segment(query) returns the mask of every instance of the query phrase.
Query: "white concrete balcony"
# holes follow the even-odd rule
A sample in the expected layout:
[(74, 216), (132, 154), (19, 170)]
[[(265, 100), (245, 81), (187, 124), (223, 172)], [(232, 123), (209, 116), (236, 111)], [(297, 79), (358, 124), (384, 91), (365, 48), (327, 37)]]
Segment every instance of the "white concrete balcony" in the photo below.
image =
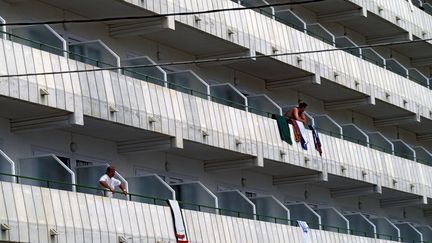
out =
[[(53, 95), (66, 93), (66, 87), (71, 87), (79, 82), (81, 88), (72, 90), (75, 103), (73, 115), (81, 114), (80, 119), (86, 122), (83, 126), (73, 126), (71, 130), (97, 137), (118, 141), (118, 152), (124, 153), (172, 148), (184, 149), (185, 153), (192, 153), (198, 148), (210, 152), (201, 154), (205, 170), (214, 171), (247, 168), (265, 169), (266, 165), (274, 165), (281, 168), (268, 172), (279, 178), (297, 176), (287, 173), (291, 165), (302, 168), (301, 173), (320, 174), (319, 181), (340, 182), (341, 177), (348, 189), (366, 185), (378, 188), (370, 192), (381, 194), (381, 187), (400, 192), (402, 197), (416, 195), (421, 197), (420, 204), (425, 203), (425, 197), (432, 197), (431, 181), (432, 167), (421, 164), (344, 140), (322, 134), (321, 138), (324, 153), (321, 158), (310, 143), (308, 151), (303, 150), (299, 144), (288, 145), (280, 139), (276, 121), (265, 117), (160, 86), (122, 75), (115, 71), (97, 71), (78, 74), (74, 73), (58, 75), (56, 81), (63, 83)], [(9, 57), (14, 57), (14, 61), (30, 66), (36, 66), (48, 63), (57, 68), (49, 71), (64, 71), (75, 70), (84, 64), (56, 55), (29, 49), (29, 53), (33, 53), (33, 58), (24, 58), (19, 50), (28, 48), (6, 40), (1, 40), (1, 48), (5, 48), (9, 54), (7, 60), (0, 51), (0, 64), (4, 65), (11, 64)], [(17, 94), (27, 91), (29, 86), (34, 89), (39, 86), (31, 83), (33, 79), (29, 76), (15, 80), (24, 84), (15, 88)], [(16, 98), (11, 88), (15, 84), (13, 80), (5, 80), (3, 90), (5, 97)], [(106, 133), (104, 129), (112, 130), (115, 123), (127, 126), (115, 128), (118, 132)], [(37, 80), (44, 80), (50, 75), (39, 75)], [(38, 108), (48, 107), (48, 103), (40, 102)], [(46, 129), (59, 128), (48, 123)], [(385, 193), (380, 196), (383, 201), (387, 199)], [(61, 105), (56, 110), (66, 110)], [(327, 188), (332, 189), (333, 185), (329, 183)], [(313, 141), (310, 133), (308, 141)], [(11, 102), (12, 107), (18, 102)], [(138, 147), (135, 140), (140, 140)], [(14, 45), (14, 49), (7, 48)]]
[[(11, 242), (86, 242), (176, 242), (174, 220), (169, 207), (109, 198), (87, 194), (16, 184), (5, 182), (0, 182), (0, 219), (1, 227), (0, 240)], [(183, 216), (189, 242), (281, 242), (302, 242), (302, 235), (299, 227), (262, 221), (252, 220), (184, 209), (182, 209)], [(355, 242), (364, 242), (389, 243), (395, 241), (375, 239), (327, 231), (312, 229), (307, 235), (313, 242), (332, 243)]]
[[(242, 220), (253, 219), (252, 224), (274, 223), (273, 227), (290, 227), (298, 225), (296, 220), (306, 221), (310, 228), (340, 233), (350, 238), (356, 235), (368, 237), (368, 240), (379, 239), (410, 241), (419, 237), (429, 241), (430, 226), (424, 225), (415, 225), (421, 232), (414, 231), (410, 223), (393, 225), (386, 219), (387, 225), (367, 218), (361, 213), (340, 211), (334, 208), (311, 206), (303, 202), (281, 202), (276, 198), (271, 196), (247, 198), (237, 190), (212, 192), (199, 182), (176, 183), (171, 185), (172, 189), (156, 175), (127, 178), (131, 184), (129, 194), (126, 198), (118, 190), (112, 199), (100, 197), (104, 190), (97, 186), (97, 179), (107, 165), (76, 167), (76, 181), (80, 184), (75, 184), (75, 180), (63, 180), (58, 176), (70, 170), (66, 167), (52, 172), (40, 165), (46, 164), (48, 159), (56, 159), (55, 164), (63, 163), (56, 156), (38, 156), (27, 159), (20, 159), (18, 164), (23, 175), (17, 175), (13, 172), (1, 171), (0, 194), (0, 219), (1, 229), (0, 240), (32, 242), (38, 240), (43, 241), (48, 238), (63, 242), (67, 239), (79, 242), (90, 237), (97, 242), (116, 237), (120, 238), (139, 239), (146, 238), (152, 241), (162, 237), (164, 240), (171, 239), (173, 232), (171, 214), (166, 206), (168, 199), (178, 199), (184, 214), (191, 209), (190, 214), (210, 217), (214, 223), (220, 215), (232, 216), (233, 227), (238, 227)], [(189, 234), (200, 235), (210, 240), (213, 234), (206, 235), (211, 228), (195, 228), (196, 222), (203, 223), (201, 218), (193, 218), (192, 222), (186, 220)], [(118, 230), (119, 224), (109, 224), (112, 217), (122, 217), (120, 221), (125, 230)], [(139, 226), (151, 224), (153, 229), (136, 230), (135, 221)], [(333, 197), (347, 196), (346, 191), (339, 189)], [(36, 169), (32, 172), (22, 170), (31, 164)], [(1, 161), (0, 165), (14, 165), (13, 161)], [(127, 188), (126, 181), (117, 173), (124, 184)], [(388, 226), (397, 228), (390, 233)], [(218, 235), (226, 235), (226, 231), (220, 231)], [(318, 235), (328, 233), (321, 231), (316, 231)], [(144, 219), (139, 212), (133, 210), (142, 210)], [(408, 226), (409, 232), (401, 231)], [(152, 213), (161, 209), (163, 213)], [(1, 150), (3, 157), (8, 158)], [(12, 183), (5, 181), (17, 181)], [(125, 222), (125, 218), (131, 219)], [(133, 227), (129, 231), (128, 226)], [(402, 235), (398, 233), (400, 228)], [(218, 205), (219, 200), (222, 205)]]
[[(421, 135), (418, 140), (430, 139), (432, 132), (432, 113), (430, 107), (430, 90), (410, 80), (369, 62), (347, 54), (342, 51), (326, 53), (284, 56), (276, 58), (265, 58), (245, 60), (239, 63), (230, 63), (226, 65), (266, 81), (267, 89), (293, 88), (303, 93), (328, 103), (338, 103), (342, 101), (348, 104), (343, 107), (369, 116), (388, 125), (390, 120), (394, 123), (395, 113), (407, 119), (398, 120), (402, 128)], [(216, 18), (214, 14), (204, 16), (199, 20), (194, 16), (182, 16), (177, 18), (178, 30), (152, 34), (157, 41), (170, 46), (176, 46), (180, 49), (199, 57), (222, 57), (226, 55), (252, 55), (256, 53), (273, 54), (288, 52), (292, 50), (306, 50), (328, 48), (333, 47), (320, 40), (309, 36), (274, 20), (253, 11), (243, 11), (236, 13), (222, 13), (218, 15), (227, 18)], [(151, 1), (147, 3), (135, 2), (135, 5), (125, 5), (125, 12), (143, 10), (158, 12), (166, 12), (170, 10), (192, 11), (201, 8), (229, 7), (238, 6), (233, 2), (226, 0), (219, 4), (207, 1), (202, 5), (191, 0), (184, 6), (177, 6), (178, 2), (167, 5), (166, 0), (157, 5)], [(72, 9), (86, 8), (86, 3), (81, 2)], [(56, 1), (54, 5), (63, 7), (64, 2)], [(124, 1), (112, 0), (109, 4), (118, 4)], [(253, 29), (247, 25), (252, 22), (257, 22)], [(104, 13), (108, 9), (101, 9), (100, 14)], [(194, 27), (185, 29), (185, 25)], [(225, 55), (216, 55), (222, 51)], [(371, 102), (362, 102), (367, 98)], [(217, 37), (208, 38), (210, 34)], [(333, 106), (334, 110), (341, 106)], [(171, 9), (174, 5), (177, 9)]]
[(386, 20), (399, 26), (409, 32), (421, 38), (429, 38), (432, 34), (431, 30), (432, 24), (432, 16), (426, 12), (416, 7), (411, 7), (407, 1), (396, 1), (374, 0), (370, 1), (356, 0), (348, 0), (353, 3), (359, 6), (365, 7), (368, 11)]
[[(430, 89), (397, 74), (391, 72), (380, 66), (341, 51), (281, 56), (274, 58), (262, 58), (258, 60), (228, 65), (267, 81), (271, 87), (276, 82), (281, 89), (281, 81), (285, 82), (286, 87), (293, 87), (301, 92), (324, 101), (350, 99), (346, 97), (372, 97), (377, 101), (366, 106), (353, 108), (377, 119), (386, 119), (396, 112), (403, 112), (405, 117), (416, 115), (418, 119), (412, 119), (408, 124), (404, 122), (402, 126), (413, 132), (420, 133), (422, 129), (418, 129), (417, 123), (427, 124), (427, 128), (432, 127), (430, 100), (431, 93)], [(215, 47), (225, 43), (226, 49), (240, 51), (244, 49), (263, 54), (274, 54), (306, 50), (330, 49), (335, 47), (254, 11), (223, 12), (221, 14), (200, 16), (201, 21), (196, 22), (193, 16), (186, 16), (176, 17), (177, 23), (181, 26), (185, 25), (212, 35), (219, 38), (213, 38), (214, 45), (208, 45), (208, 40), (203, 44), (200, 32), (192, 32), (196, 38), (187, 38), (177, 41), (175, 32), (171, 32), (172, 38), (157, 39), (169, 45), (174, 45), (170, 40), (176, 41), (175, 46), (199, 56), (220, 51)], [(239, 5), (227, 0), (214, 2), (210, 0), (198, 4), (193, 0), (183, 3), (165, 0), (158, 4), (148, 4), (144, 6), (147, 10), (158, 13), (168, 12), (174, 9), (185, 12), (207, 9), (235, 7)], [(402, 33), (398, 26), (391, 24), (394, 34)], [(192, 42), (194, 47), (205, 46), (211, 48), (207, 50), (199, 48), (192, 49), (188, 47)], [(322, 92), (322, 90), (338, 90), (334, 92)], [(269, 72), (269, 70), (279, 70), (279, 72)], [(375, 16), (373, 21), (381, 19)], [(310, 76), (319, 77), (311, 80)], [(264, 68), (258, 70), (257, 65)], [(416, 49), (423, 50), (421, 46)], [(131, 0), (127, 2), (135, 3)]]
[[(325, 3), (318, 3), (301, 6), (314, 13), (318, 21), (322, 23), (337, 23), (363, 36), (366, 43), (373, 44), (400, 41), (418, 40), (419, 39), (430, 38), (432, 33), (430, 30), (432, 16), (424, 11), (410, 4), (410, 1), (398, 0), (394, 1), (378, 0), (369, 1), (361, 0), (332, 0)], [(422, 41), (405, 45), (391, 45), (391, 49), (408, 57), (411, 58), (411, 65), (416, 66), (426, 66), (431, 64), (430, 55), (432, 51), (431, 41), (421, 42)], [(423, 4), (426, 10), (429, 4)]]
[[(105, 190), (98, 186), (97, 181), (107, 165), (88, 166), (76, 167), (76, 180), (62, 180), (60, 175), (71, 172), (64, 164), (62, 169), (52, 171), (42, 167), (50, 160), (56, 164), (62, 163), (55, 155), (43, 156), (22, 159), (16, 164), (23, 174), (19, 175), (9, 171), (1, 171), (0, 194), (0, 219), (1, 229), (0, 240), (9, 240), (13, 242), (18, 238), (23, 242), (54, 238), (60, 242), (73, 239), (80, 243), (82, 237), (86, 238), (95, 234), (100, 235), (92, 241), (103, 241), (107, 237), (150, 238), (157, 237), (170, 238), (173, 230), (167, 223), (172, 223), (171, 214), (166, 214), (167, 208), (163, 207), (165, 212), (157, 218), (151, 213), (152, 220), (147, 219), (148, 214), (144, 214), (144, 224), (150, 222), (154, 227), (167, 228), (166, 233), (158, 234), (151, 230), (136, 232), (132, 231), (133, 237), (126, 228), (125, 232), (111, 229), (111, 225), (101, 226), (100, 217), (108, 217), (113, 213), (114, 217), (120, 216), (113, 211), (120, 205), (120, 214), (128, 214), (134, 220), (136, 215), (131, 213), (130, 209), (125, 213), (124, 205), (134, 208), (141, 207), (148, 208), (152, 211), (161, 206), (167, 206), (167, 199), (178, 200), (184, 213), (189, 210), (197, 211), (190, 214), (212, 213), (207, 217), (216, 217), (223, 215), (246, 219), (255, 219), (249, 223), (267, 222), (280, 224), (276, 227), (297, 226), (297, 219), (307, 222), (310, 228), (345, 234), (347, 238), (355, 235), (378, 239), (397, 240), (402, 238), (406, 241), (420, 237), (429, 241), (429, 235), (430, 227), (426, 225), (416, 225), (422, 231), (413, 235), (407, 233), (400, 235), (398, 230), (404, 228), (409, 223), (399, 224), (395, 231), (389, 232), (388, 226), (393, 227), (387, 219), (387, 226), (375, 220), (370, 221), (362, 214), (358, 212), (344, 212), (334, 208), (312, 206), (302, 202), (287, 202), (283, 203), (273, 196), (254, 197), (249, 199), (242, 193), (237, 190), (219, 191), (214, 194), (200, 182), (191, 182), (171, 184), (171, 187), (155, 174), (130, 178), (126, 181), (117, 172), (116, 174), (127, 189), (129, 183), (129, 195), (126, 197), (118, 191), (114, 195), (115, 200), (101, 197)], [(188, 233), (202, 235), (210, 229), (201, 229), (197, 231)], [(346, 191), (340, 190), (332, 193), (338, 196), (347, 196)], [(9, 166), (15, 163), (11, 161), (0, 161), (0, 166)], [(85, 198), (86, 206), (81, 205), (81, 200), (76, 204), (75, 198)], [(21, 170), (29, 165), (33, 165), (34, 171)], [(86, 212), (93, 218), (88, 221), (82, 212)], [(24, 195), (24, 207), (19, 203), (22, 197), (21, 189)], [(142, 218), (137, 217), (136, 221), (140, 226)], [(50, 223), (51, 217), (55, 217), (56, 223)], [(96, 212), (87, 211), (87, 206), (92, 211), (96, 206)], [(99, 220), (99, 228), (93, 224)], [(39, 214), (41, 210), (50, 213)], [(8, 158), (1, 150), (3, 158)], [(124, 225), (125, 216), (121, 216)], [(233, 227), (238, 227), (237, 223), (233, 223)], [(320, 234), (327, 234), (321, 231), (316, 232)], [(15, 214), (15, 210), (22, 210)], [(39, 234), (32, 234), (37, 230)], [(103, 200), (103, 209), (100, 204)], [(72, 210), (73, 217), (69, 215)], [(7, 181), (17, 182), (12, 184)], [(34, 217), (38, 220), (35, 224)], [(135, 221), (131, 221), (132, 227)], [(227, 232), (219, 232), (223, 235)], [(198, 222), (195, 218), (193, 223)]]

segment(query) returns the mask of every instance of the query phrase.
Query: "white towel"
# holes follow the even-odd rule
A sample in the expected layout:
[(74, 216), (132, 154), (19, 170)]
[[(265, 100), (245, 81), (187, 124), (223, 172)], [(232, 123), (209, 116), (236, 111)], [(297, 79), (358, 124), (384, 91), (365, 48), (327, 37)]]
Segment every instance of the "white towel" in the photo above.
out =
[(302, 137), (304, 139), (306, 146), (309, 142), (308, 141), (307, 131), (305, 127), (304, 126), (303, 122), (298, 121), (296, 120), (298, 127)]
[(309, 243), (311, 242), (309, 234), (309, 228), (308, 224), (304, 221), (302, 221), (298, 220), (297, 222), (301, 231), (303, 242), (304, 243)]
[(171, 209), (172, 214), (174, 223), (177, 242), (187, 242), (188, 240), (187, 236), (186, 235), (186, 231), (182, 213), (178, 201), (174, 200), (168, 200), (168, 203)]

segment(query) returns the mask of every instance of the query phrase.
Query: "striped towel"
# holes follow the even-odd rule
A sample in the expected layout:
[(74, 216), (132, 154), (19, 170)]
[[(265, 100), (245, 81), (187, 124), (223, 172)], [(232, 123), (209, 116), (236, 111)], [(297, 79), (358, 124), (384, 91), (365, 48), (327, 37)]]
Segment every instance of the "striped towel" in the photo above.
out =
[(313, 138), (316, 151), (318, 151), (320, 155), (321, 157), (322, 155), (322, 147), (321, 142), (319, 137), (318, 132), (314, 126), (313, 125), (309, 125), (309, 127), (312, 131)]
[(307, 147), (308, 142), (307, 135), (307, 131), (305, 128), (303, 123), (294, 119), (290, 119), (290, 121), (293, 126), (294, 137), (296, 142), (300, 142), (303, 149), (305, 150), (309, 149)]

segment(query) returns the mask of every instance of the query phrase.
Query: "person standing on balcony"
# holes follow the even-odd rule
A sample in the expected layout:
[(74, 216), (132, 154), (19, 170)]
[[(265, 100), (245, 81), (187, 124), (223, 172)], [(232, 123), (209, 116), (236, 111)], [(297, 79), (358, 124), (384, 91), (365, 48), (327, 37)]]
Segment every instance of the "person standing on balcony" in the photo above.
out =
[(114, 166), (108, 166), (106, 170), (106, 173), (100, 178), (99, 183), (102, 187), (109, 190), (105, 192), (105, 196), (112, 198), (114, 193), (115, 193), (115, 187), (119, 187), (123, 193), (125, 195), (129, 194), (128, 193), (122, 182), (114, 178), (115, 173), (116, 171)]
[(307, 122), (305, 114), (305, 110), (308, 105), (305, 102), (301, 101), (300, 101), (297, 107), (294, 107), (289, 110), (285, 113), (285, 117), (288, 119), (293, 119), (302, 122), (305, 126)]

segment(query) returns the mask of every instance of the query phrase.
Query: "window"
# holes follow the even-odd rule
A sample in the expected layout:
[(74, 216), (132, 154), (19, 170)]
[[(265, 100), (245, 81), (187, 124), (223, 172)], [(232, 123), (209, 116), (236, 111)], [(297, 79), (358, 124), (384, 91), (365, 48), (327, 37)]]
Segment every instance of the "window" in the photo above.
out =
[(234, 190), (234, 187), (225, 185), (217, 185), (217, 191), (227, 191)]
[(57, 155), (57, 158), (64, 164), (69, 168), (71, 168), (71, 159), (66, 157), (60, 156)]
[(138, 176), (144, 176), (152, 174), (156, 174), (164, 181), (168, 184), (174, 184), (186, 182), (191, 181), (196, 181), (197, 179), (196, 178), (192, 178), (186, 175), (179, 174), (173, 173), (167, 173), (160, 170), (156, 170), (151, 168), (138, 167), (136, 168), (135, 169), (135, 175)]
[(257, 193), (251, 192), (247, 192), (246, 190), (245, 195), (247, 198), (253, 198), (257, 196)]
[(182, 183), (184, 180), (180, 178), (173, 177), (169, 177), (168, 181), (165, 181), (169, 184), (173, 184)]
[(76, 167), (89, 166), (94, 164), (91, 162), (89, 162), (81, 160), (76, 160)]

